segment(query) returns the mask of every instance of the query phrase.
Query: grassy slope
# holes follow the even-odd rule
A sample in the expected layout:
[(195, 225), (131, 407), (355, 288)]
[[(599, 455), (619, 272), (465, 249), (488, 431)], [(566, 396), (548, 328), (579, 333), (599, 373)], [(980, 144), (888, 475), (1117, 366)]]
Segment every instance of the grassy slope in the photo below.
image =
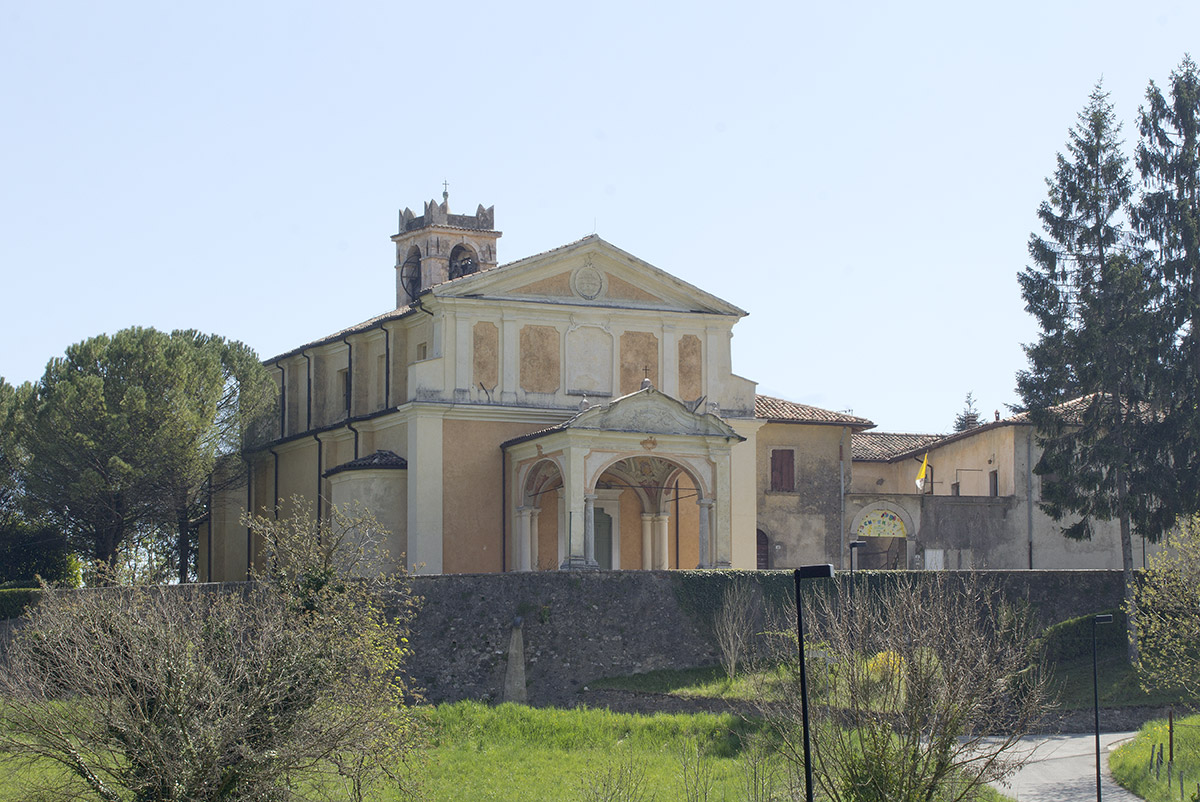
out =
[[(744, 799), (745, 748), (757, 731), (757, 725), (729, 715), (708, 714), (635, 716), (600, 710), (537, 709), (511, 705), (491, 706), (465, 702), (421, 710), (421, 717), (429, 731), (429, 742), (416, 773), (422, 800), (498, 802), (537, 800), (587, 800), (586, 791), (601, 784), (604, 778), (630, 766), (644, 773), (645, 798), (664, 802), (685, 799), (681, 779), (684, 754), (699, 755), (713, 778), (709, 800), (732, 802)], [(26, 798), (1, 766), (0, 800), (15, 802)], [(372, 798), (378, 802), (408, 799), (393, 791), (385, 791)], [(987, 802), (1003, 802), (1006, 798), (996, 794)]]
[[(1175, 724), (1174, 749), (1175, 759), (1174, 768), (1175, 774), (1169, 787), (1167, 778), (1168, 738), (1168, 721), (1160, 720), (1147, 723), (1134, 741), (1121, 747), (1110, 755), (1110, 767), (1118, 783), (1150, 802), (1173, 802), (1180, 799), (1178, 773), (1183, 773), (1185, 800), (1200, 800), (1200, 715), (1186, 718), (1177, 718)], [(1163, 744), (1163, 764), (1156, 772), (1151, 770), (1150, 754)]]

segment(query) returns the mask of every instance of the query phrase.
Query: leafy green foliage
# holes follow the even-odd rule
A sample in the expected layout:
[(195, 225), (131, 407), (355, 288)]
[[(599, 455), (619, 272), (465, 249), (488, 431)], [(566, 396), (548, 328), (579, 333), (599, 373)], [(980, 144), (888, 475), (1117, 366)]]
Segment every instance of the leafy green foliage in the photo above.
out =
[(1137, 665), (1138, 672), (1146, 688), (1180, 689), (1200, 699), (1200, 516), (1193, 516), (1167, 537), (1165, 549), (1151, 556), (1144, 579), (1135, 589), (1135, 599), (1139, 610), (1142, 647)]
[(257, 421), (272, 405), (274, 386), (251, 351), (243, 345), (188, 330), (166, 334), (152, 329), (132, 328), (80, 342), (49, 363), (41, 380), (24, 395), (9, 430), (22, 455), (18, 478), (26, 511), (61, 529), (77, 552), (111, 566), (134, 534), (175, 532), (181, 579), (188, 579), (189, 543), (194, 534), (205, 483), (221, 453), (236, 452)]
[(17, 587), (0, 588), (0, 620), (8, 620), (20, 617), (28, 607), (32, 603), (37, 599), (39, 591), (31, 588)]
[(0, 523), (0, 586), (24, 583), (36, 588), (38, 576), (49, 584), (75, 586), (80, 583), (80, 566), (68, 547), (65, 537), (51, 526), (37, 524), (14, 518), (7, 523)]

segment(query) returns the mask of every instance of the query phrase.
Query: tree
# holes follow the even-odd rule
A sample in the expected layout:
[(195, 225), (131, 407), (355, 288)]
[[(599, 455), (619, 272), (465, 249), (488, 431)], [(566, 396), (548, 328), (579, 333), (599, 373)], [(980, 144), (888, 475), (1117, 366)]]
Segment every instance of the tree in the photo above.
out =
[(219, 453), (238, 450), (240, 439), (273, 400), (273, 384), (246, 346), (190, 331), (167, 334), (152, 329), (132, 328), (73, 344), (62, 358), (52, 360), (26, 401), (19, 435), (27, 456), (20, 474), (27, 507), (61, 528), (79, 552), (113, 567), (124, 544), (132, 536), (175, 531), (181, 581), (187, 579), (190, 537), (195, 533), (196, 509), (206, 477), (211, 473)]
[[(1200, 512), (1200, 479), (1196, 467), (1200, 460), (1200, 336), (1200, 69), (1187, 55), (1170, 77), (1168, 96), (1151, 80), (1146, 93), (1146, 104), (1139, 110), (1139, 140), (1135, 157), (1142, 183), (1142, 192), (1132, 214), (1133, 226), (1149, 251), (1156, 278), (1166, 291), (1163, 310), (1169, 326), (1168, 341), (1174, 346), (1170, 354), (1170, 377), (1160, 400), (1163, 435), (1158, 460), (1172, 470), (1167, 475), (1180, 499), (1176, 512)], [(1164, 528), (1173, 524), (1173, 515), (1162, 522)]]
[(55, 798), (118, 800), (229, 800), (362, 799), (373, 781), (401, 778), (403, 758), (412, 747), (413, 724), (404, 707), (406, 687), (400, 675), (412, 602), (405, 576), (378, 570), (389, 562), (379, 546), (385, 536), (369, 513), (335, 508), (328, 522), (312, 523), (310, 509), (300, 509), (295, 518), (247, 520), (266, 545), (265, 564), (272, 566), (242, 588), (172, 587), (110, 587), (71, 591), (46, 591), (13, 642), (0, 679), (0, 751), (11, 760), (51, 761), (62, 770), (44, 781), (57, 784)]
[(968, 392), (965, 399), (963, 411), (956, 416), (953, 428), (954, 432), (963, 432), (980, 425), (981, 423), (972, 393)]
[(0, 377), (0, 525), (14, 519), (19, 514), (20, 493), (19, 470), (20, 464), (18, 430), (20, 418), (21, 402), (20, 394), (29, 388), (15, 388)]
[(1097, 84), (1069, 137), (1066, 156), (1059, 154), (1054, 180), (1048, 180), (1049, 196), (1038, 209), (1046, 237), (1031, 235), (1029, 251), (1034, 264), (1018, 276), (1027, 310), (1037, 318), (1041, 333), (1037, 342), (1026, 347), (1030, 368), (1018, 374), (1018, 386), (1043, 452), (1034, 472), (1054, 479), (1045, 483), (1041, 507), (1056, 520), (1078, 518), (1062, 530), (1068, 538), (1090, 539), (1092, 520), (1119, 520), (1126, 600), (1130, 607), (1130, 658), (1136, 655), (1136, 616), (1132, 604), (1133, 571), (1132, 528), (1152, 539), (1158, 537), (1175, 501), (1161, 482), (1161, 467), (1151, 456), (1161, 435), (1154, 412), (1164, 356), (1162, 344), (1166, 338), (1159, 297), (1151, 273), (1132, 249), (1123, 226), (1124, 211), (1133, 191), (1130, 171), (1120, 150), (1119, 129), (1106, 93)]
[(169, 336), (186, 358), (176, 364), (172, 419), (161, 429), (157, 452), (162, 458), (157, 490), (162, 503), (161, 515), (163, 526), (174, 526), (178, 577), (180, 583), (189, 581), (198, 526), (203, 517), (208, 494), (245, 481), (245, 463), (239, 459), (227, 459), (217, 486), (212, 484), (218, 457), (239, 455), (264, 418), (275, 407), (275, 385), (252, 349), (239, 342), (193, 331), (175, 331)]
[[(814, 778), (825, 797), (834, 802), (915, 802), (978, 799), (986, 784), (1004, 778), (1026, 758), (1009, 750), (1044, 713), (1047, 703), (1047, 679), (1039, 670), (1031, 624), (974, 574), (935, 573), (919, 577), (897, 575), (851, 596), (848, 582), (812, 598), (807, 642)], [(795, 660), (792, 656), (781, 687), (764, 690), (763, 716), (776, 733), (782, 758), (803, 771), (802, 710)], [(781, 641), (791, 656), (796, 650), (794, 633)]]
[(1166, 537), (1164, 550), (1150, 556), (1144, 579), (1136, 586), (1135, 597), (1140, 618), (1140, 652), (1137, 667), (1143, 686), (1147, 688), (1180, 689), (1193, 696), (1200, 696), (1200, 517), (1192, 516)]

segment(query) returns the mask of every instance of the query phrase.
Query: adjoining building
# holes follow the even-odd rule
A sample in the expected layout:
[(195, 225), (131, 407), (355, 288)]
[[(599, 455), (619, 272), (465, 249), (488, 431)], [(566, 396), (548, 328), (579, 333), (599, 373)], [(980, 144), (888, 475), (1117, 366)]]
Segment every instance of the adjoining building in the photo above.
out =
[[(953, 437), (874, 434), (868, 419), (759, 395), (755, 383), (733, 373), (730, 344), (734, 326), (746, 312), (594, 236), (499, 266), (493, 208), (452, 215), (446, 195), (417, 215), (405, 208), (395, 235), (395, 309), (265, 361), (279, 383), (279, 417), (269, 441), (250, 451), (249, 484), (215, 496), (198, 555), (201, 580), (242, 580), (261, 551), (241, 519), (246, 509), (291, 514), (291, 498), (302, 495), (321, 516), (332, 506), (359, 500), (392, 532), (389, 550), (419, 574), (575, 569), (784, 568), (817, 561), (847, 566), (851, 540), (873, 538), (862, 556), (880, 567), (1026, 567), (1027, 540), (1038, 567), (1116, 567), (1120, 558), (1103, 532), (1087, 550), (1056, 543), (1031, 503), (1027, 425), (1006, 421)], [(915, 492), (912, 455), (924, 448), (935, 471), (929, 496)], [(1041, 529), (1025, 539), (1019, 524), (1023, 514)], [(986, 452), (993, 469), (975, 466)]]

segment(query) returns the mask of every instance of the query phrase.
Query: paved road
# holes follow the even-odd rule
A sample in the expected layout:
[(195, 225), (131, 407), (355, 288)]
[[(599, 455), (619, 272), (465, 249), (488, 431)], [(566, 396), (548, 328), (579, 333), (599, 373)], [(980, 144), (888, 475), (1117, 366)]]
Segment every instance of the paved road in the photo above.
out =
[[(1095, 766), (1095, 735), (1032, 736), (1021, 740), (1018, 749), (1033, 750), (1032, 759), (1003, 785), (997, 785), (1000, 791), (1020, 802), (1090, 802), (1096, 798)], [(1101, 733), (1101, 747), (1104, 758), (1102, 772), (1102, 799), (1106, 802), (1137, 802), (1140, 798), (1114, 784), (1107, 766), (1107, 750), (1132, 737), (1135, 732)]]

